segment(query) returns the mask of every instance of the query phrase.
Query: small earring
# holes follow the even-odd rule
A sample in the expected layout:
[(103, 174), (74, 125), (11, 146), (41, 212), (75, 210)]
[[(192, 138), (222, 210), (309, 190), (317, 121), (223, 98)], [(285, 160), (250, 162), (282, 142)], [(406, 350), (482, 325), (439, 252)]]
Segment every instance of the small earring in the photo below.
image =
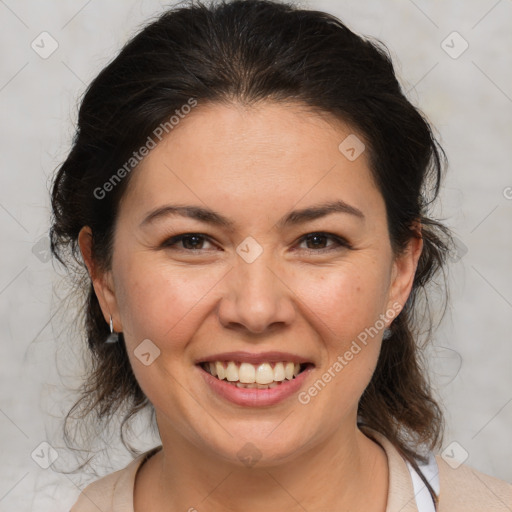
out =
[(392, 332), (390, 328), (388, 327), (384, 329), (382, 340), (384, 341), (389, 339), (392, 335)]
[(109, 343), (115, 343), (119, 341), (119, 334), (115, 332), (114, 333), (113, 326), (112, 317), (110, 314), (110, 334), (105, 341), (105, 343), (111, 344)]

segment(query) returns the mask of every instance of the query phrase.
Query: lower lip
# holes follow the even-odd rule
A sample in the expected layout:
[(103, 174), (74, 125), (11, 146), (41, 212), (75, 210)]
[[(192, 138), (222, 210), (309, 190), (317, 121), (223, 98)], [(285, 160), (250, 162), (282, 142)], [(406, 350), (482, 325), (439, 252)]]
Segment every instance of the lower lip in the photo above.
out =
[(260, 407), (273, 405), (283, 401), (298, 392), (303, 385), (313, 367), (309, 366), (292, 380), (286, 380), (281, 384), (275, 387), (266, 389), (248, 388), (240, 388), (235, 385), (230, 384), (213, 376), (199, 365), (197, 365), (204, 380), (214, 392), (231, 402), (241, 406)]

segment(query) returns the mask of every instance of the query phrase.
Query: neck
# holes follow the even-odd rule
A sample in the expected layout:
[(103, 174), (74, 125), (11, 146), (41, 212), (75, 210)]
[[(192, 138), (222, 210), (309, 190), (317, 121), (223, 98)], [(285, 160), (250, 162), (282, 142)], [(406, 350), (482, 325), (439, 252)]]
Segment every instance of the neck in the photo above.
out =
[(327, 439), (313, 445), (308, 449), (301, 449), (300, 454), (282, 463), (260, 461), (252, 467), (245, 467), (220, 458), (213, 452), (209, 453), (190, 442), (163, 421), (159, 423), (163, 448), (142, 467), (137, 478), (135, 510), (174, 511), (183, 510), (212, 512), (222, 510), (233, 512), (266, 512), (269, 508), (295, 511), (318, 510), (385, 511), (387, 499), (388, 475), (387, 459), (383, 449), (354, 426), (344, 426)]

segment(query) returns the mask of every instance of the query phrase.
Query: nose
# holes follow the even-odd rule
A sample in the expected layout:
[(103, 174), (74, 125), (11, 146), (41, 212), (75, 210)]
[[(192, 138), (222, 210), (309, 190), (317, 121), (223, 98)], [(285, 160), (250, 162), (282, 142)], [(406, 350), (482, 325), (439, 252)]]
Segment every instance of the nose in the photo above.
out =
[(223, 327), (258, 334), (284, 327), (292, 324), (296, 314), (296, 310), (293, 299), (294, 295), (289, 283), (286, 283), (286, 278), (276, 265), (272, 265), (271, 258), (265, 258), (264, 253), (252, 263), (248, 263), (239, 257), (234, 268), (228, 273), (225, 292), (218, 306), (218, 318)]

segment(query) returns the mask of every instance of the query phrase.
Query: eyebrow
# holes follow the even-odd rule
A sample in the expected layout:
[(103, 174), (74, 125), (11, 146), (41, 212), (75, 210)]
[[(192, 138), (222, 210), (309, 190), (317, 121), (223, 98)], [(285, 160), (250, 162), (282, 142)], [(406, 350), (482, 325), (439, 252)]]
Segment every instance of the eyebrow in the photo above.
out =
[[(194, 219), (211, 225), (225, 228), (231, 231), (235, 231), (235, 223), (231, 220), (220, 214), (210, 209), (197, 206), (175, 205), (168, 204), (155, 209), (145, 216), (139, 227), (144, 227), (158, 220), (171, 216), (180, 216)], [(334, 213), (340, 213), (352, 215), (362, 220), (366, 219), (363, 212), (357, 208), (341, 200), (337, 200), (301, 209), (292, 211), (277, 222), (275, 226), (279, 229), (303, 224)]]

